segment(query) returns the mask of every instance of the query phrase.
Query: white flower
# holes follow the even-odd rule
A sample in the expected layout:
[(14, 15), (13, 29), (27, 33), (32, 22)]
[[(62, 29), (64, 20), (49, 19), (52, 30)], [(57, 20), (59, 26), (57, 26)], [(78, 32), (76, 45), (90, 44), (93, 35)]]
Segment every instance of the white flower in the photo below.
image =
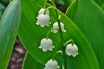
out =
[(48, 0), (50, 1), (52, 0)]
[[(56, 22), (53, 24), (53, 28), (52, 32), (57, 33), (59, 29), (58, 22)], [(64, 25), (61, 21), (60, 23), (62, 31), (62, 32), (66, 32), (65, 28), (64, 30)]]
[(49, 10), (47, 9), (41, 8), (39, 11), (38, 15), (46, 13), (48, 16), (49, 14)]
[(56, 60), (51, 59), (45, 64), (45, 68), (43, 69), (58, 69), (59, 68), (58, 63)]
[(49, 38), (43, 38), (40, 43), (40, 47), (38, 48), (42, 48), (43, 52), (46, 52), (47, 50), (52, 51), (54, 47), (53, 45), (53, 41)]
[(71, 56), (72, 55), (73, 57), (77, 57), (75, 56), (78, 55), (78, 48), (75, 44), (71, 45), (73, 44), (69, 44), (66, 46), (66, 50), (65, 51), (67, 55)]
[(50, 22), (50, 16), (46, 14), (41, 14), (37, 17), (37, 21), (36, 25), (41, 25), (39, 26), (43, 27), (46, 26), (44, 25), (49, 26)]

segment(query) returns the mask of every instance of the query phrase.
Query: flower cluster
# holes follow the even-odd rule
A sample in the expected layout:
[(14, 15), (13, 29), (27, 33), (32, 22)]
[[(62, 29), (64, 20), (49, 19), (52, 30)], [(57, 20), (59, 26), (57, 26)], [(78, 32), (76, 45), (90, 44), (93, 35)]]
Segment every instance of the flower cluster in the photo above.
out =
[[(50, 15), (49, 17), (50, 13), (49, 8), (41, 8), (38, 13), (38, 15), (36, 25), (40, 25), (40, 27), (50, 26), (49, 25), (51, 24), (50, 19)], [(66, 42), (64, 46), (65, 46), (65, 51), (66, 55), (70, 56), (75, 57), (78, 55), (78, 48), (76, 44), (73, 44), (75, 43), (71, 40), (67, 41), (69, 42)], [(43, 38), (41, 39), (39, 48), (42, 49), (43, 52), (52, 51), (53, 51), (53, 49), (55, 46), (54, 47), (53, 43), (52, 39), (51, 39), (47, 37), (45, 38)], [(52, 27), (51, 31), (47, 32), (49, 33), (50, 32), (57, 33), (60, 29), (62, 32), (66, 32), (66, 30), (64, 28), (64, 23), (62, 22), (55, 21), (57, 22), (53, 23), (53, 27)], [(58, 63), (55, 59), (51, 59), (48, 61), (47, 62), (45, 65), (44, 69), (58, 69), (59, 68)], [(62, 53), (62, 51), (58, 51), (55, 55), (58, 53)], [(59, 15), (59, 20), (61, 18)]]

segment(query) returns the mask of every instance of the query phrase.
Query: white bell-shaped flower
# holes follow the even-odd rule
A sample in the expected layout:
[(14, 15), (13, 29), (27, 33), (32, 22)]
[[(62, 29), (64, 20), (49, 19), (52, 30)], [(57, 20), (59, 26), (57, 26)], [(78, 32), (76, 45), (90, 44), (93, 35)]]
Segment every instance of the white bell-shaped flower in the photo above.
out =
[(40, 47), (38, 48), (42, 48), (43, 52), (45, 52), (49, 50), (50, 51), (52, 51), (54, 47), (53, 45), (53, 41), (49, 38), (43, 38), (40, 43)]
[[(53, 25), (53, 27), (52, 32), (57, 33), (59, 29), (58, 21), (57, 23), (56, 21)], [(60, 23), (62, 31), (62, 32), (66, 32), (65, 28), (64, 30), (64, 25), (61, 21)]]
[(47, 1), (51, 1), (53, 0), (49, 0)]
[(50, 16), (46, 14), (41, 14), (37, 17), (37, 21), (36, 25), (41, 25), (39, 26), (43, 27), (46, 26), (44, 25), (49, 26), (50, 22)]
[(45, 68), (43, 69), (58, 69), (59, 68), (58, 63), (56, 60), (51, 59), (45, 64)]
[(49, 15), (49, 10), (47, 9), (41, 8), (39, 11), (38, 15), (42, 14), (46, 13), (45, 14)]
[(65, 51), (68, 56), (72, 56), (71, 55), (74, 57), (76, 57), (77, 54), (78, 56), (78, 47), (74, 44), (69, 44), (66, 46), (66, 50)]

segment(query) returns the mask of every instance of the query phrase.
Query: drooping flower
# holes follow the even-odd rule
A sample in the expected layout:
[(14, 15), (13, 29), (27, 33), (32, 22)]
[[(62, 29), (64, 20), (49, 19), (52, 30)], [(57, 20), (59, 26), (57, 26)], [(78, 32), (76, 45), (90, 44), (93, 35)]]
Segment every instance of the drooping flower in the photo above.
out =
[(38, 15), (42, 14), (46, 14), (49, 15), (49, 10), (47, 9), (41, 8), (39, 11)]
[(78, 54), (78, 48), (76, 44), (69, 44), (66, 46), (66, 50), (65, 51), (68, 56), (69, 56), (73, 55), (71, 56), (76, 57)]
[(49, 38), (43, 38), (40, 43), (40, 47), (38, 48), (42, 48), (43, 52), (45, 52), (49, 50), (50, 51), (52, 51), (54, 47), (53, 45), (53, 41)]
[(49, 0), (47, 1), (51, 1), (53, 0)]
[(58, 69), (59, 68), (58, 63), (56, 60), (51, 59), (45, 64), (45, 68), (43, 69)]
[[(57, 33), (59, 29), (58, 21), (57, 23), (56, 21), (53, 25), (53, 29), (52, 32)], [(66, 32), (65, 28), (64, 30), (64, 25), (61, 21), (60, 23), (60, 27), (61, 25), (62, 32)]]
[(39, 16), (38, 14), (37, 21), (36, 25), (40, 25), (42, 27), (46, 26), (44, 25), (49, 26), (50, 22), (50, 16), (46, 14), (40, 14)]

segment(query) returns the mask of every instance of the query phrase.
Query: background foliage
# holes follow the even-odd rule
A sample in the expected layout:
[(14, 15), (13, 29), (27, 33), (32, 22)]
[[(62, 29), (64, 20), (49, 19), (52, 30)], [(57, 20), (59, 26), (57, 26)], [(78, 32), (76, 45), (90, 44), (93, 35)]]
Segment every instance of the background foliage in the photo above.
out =
[[(57, 12), (62, 16), (61, 20), (65, 25), (65, 29), (68, 31), (65, 33), (63, 33), (64, 37), (64, 42), (72, 38), (74, 39), (76, 44), (78, 45), (79, 51), (80, 54), (75, 58), (74, 58), (67, 56), (67, 68), (70, 69), (104, 69), (104, 59), (103, 61), (104, 55), (103, 56), (104, 50), (104, 42), (103, 44), (104, 38), (103, 39), (104, 32), (103, 28), (104, 18), (104, 10), (103, 12), (104, 5), (104, 1), (102, 0), (60, 0), (56, 1), (57, 4), (57, 2), (60, 4), (64, 5), (67, 9), (67, 10), (65, 14), (59, 10), (54, 8), (50, 9), (51, 22), (52, 22), (51, 26), (49, 27), (41, 28), (38, 26), (36, 24), (38, 13), (39, 9), (43, 7), (44, 2), (40, 0), (21, 0), (21, 5), (19, 0), (13, 0), (8, 6), (3, 15), (3, 17), (2, 15), (4, 7), (0, 4), (0, 12), (1, 12), (0, 16), (2, 16), (1, 18), (0, 25), (0, 69), (6, 69), (12, 50), (15, 39), (18, 33), (19, 38), (23, 45), (27, 50), (28, 51), (25, 57), (23, 68), (24, 69), (30, 69), (28, 68), (34, 69), (38, 68), (39, 69), (43, 69), (46, 62), (53, 57), (54, 53), (62, 48), (60, 44), (61, 44), (60, 34), (55, 34), (51, 33), (49, 36), (54, 42), (55, 47), (54, 51), (50, 52), (45, 52), (47, 53), (42, 52), (42, 50), (38, 48), (40, 44), (40, 40), (45, 37), (48, 31), (52, 26), (52, 25), (56, 20), (56, 18), (55, 9), (59, 11)], [(59, 63), (59, 65), (63, 64), (63, 59), (61, 55), (59, 55), (55, 58)], [(22, 4), (22, 11), (20, 10), (21, 6)], [(20, 27), (19, 24), (19, 20), (20, 22)], [(48, 5), (46, 6), (50, 6), (52, 5)], [(20, 20), (21, 17), (21, 22)], [(16, 31), (19, 30), (18, 32)], [(61, 69), (61, 65), (60, 68)]]

